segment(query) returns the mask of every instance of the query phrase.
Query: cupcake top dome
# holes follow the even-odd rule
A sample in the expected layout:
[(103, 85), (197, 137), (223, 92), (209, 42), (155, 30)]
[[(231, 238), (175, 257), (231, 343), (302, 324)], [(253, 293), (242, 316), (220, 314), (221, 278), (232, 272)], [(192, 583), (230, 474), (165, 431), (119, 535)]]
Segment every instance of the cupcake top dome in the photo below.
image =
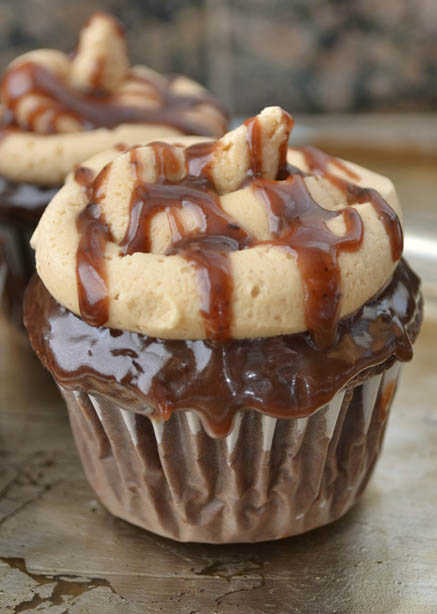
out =
[(66, 183), (48, 206), (33, 237), (38, 272), (47, 289), (58, 302), (94, 326), (102, 325), (169, 339), (217, 339), (265, 337), (310, 330), (317, 345), (326, 346), (334, 341), (338, 319), (356, 311), (388, 282), (402, 253), (401, 209), (391, 180), (353, 164), (330, 156), (314, 148), (288, 148), (288, 139), (294, 122), (289, 114), (278, 107), (269, 107), (217, 141), (187, 137), (172, 138), (124, 149), (116, 148), (89, 159), (67, 177)]
[(227, 117), (212, 97), (201, 85), (184, 76), (177, 76), (169, 79), (144, 66), (130, 66), (124, 33), (117, 20), (105, 13), (96, 13), (88, 21), (80, 32), (76, 51), (69, 55), (52, 49), (42, 49), (29, 52), (14, 60), (7, 68), (1, 84), (0, 127), (0, 173), (12, 180), (25, 181), (49, 185), (60, 183), (75, 164), (96, 153), (121, 142), (131, 144), (161, 135), (182, 134), (193, 134), (217, 137), (226, 131)]

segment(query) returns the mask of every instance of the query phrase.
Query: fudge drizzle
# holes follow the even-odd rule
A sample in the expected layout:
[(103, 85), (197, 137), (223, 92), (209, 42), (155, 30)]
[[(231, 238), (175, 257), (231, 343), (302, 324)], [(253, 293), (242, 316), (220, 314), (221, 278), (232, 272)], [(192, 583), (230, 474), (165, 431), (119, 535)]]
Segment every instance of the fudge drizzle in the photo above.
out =
[(172, 126), (187, 134), (194, 134), (202, 136), (211, 136), (211, 130), (186, 116), (186, 112), (204, 104), (215, 105), (223, 114), (223, 111), (207, 92), (193, 96), (178, 95), (171, 90), (169, 81), (164, 79), (162, 85), (138, 75), (130, 75), (130, 79), (147, 82), (156, 90), (156, 96), (160, 100), (162, 107), (158, 109), (153, 109), (117, 104), (110, 93), (98, 89), (83, 93), (75, 92), (70, 89), (48, 70), (34, 62), (28, 61), (11, 68), (6, 72), (1, 85), (2, 97), (10, 110), (15, 114), (18, 106), (24, 97), (31, 95), (42, 97), (27, 117), (26, 130), (35, 130), (37, 119), (43, 115), (47, 124), (46, 133), (55, 133), (58, 120), (63, 117), (73, 118), (79, 122), (84, 130), (89, 130), (102, 127), (111, 128), (127, 123), (159, 124)]
[[(221, 207), (210, 176), (211, 155), (216, 143), (196, 144), (186, 149), (185, 179), (173, 183), (169, 178), (178, 171), (179, 161), (175, 156), (175, 147), (165, 143), (157, 142), (149, 145), (154, 150), (157, 178), (155, 183), (145, 183), (141, 177), (141, 162), (137, 159), (138, 148), (130, 151), (131, 163), (135, 169), (136, 179), (131, 199), (129, 224), (122, 245), (124, 255), (138, 252), (150, 252), (150, 224), (155, 214), (162, 211), (167, 212), (173, 240), (167, 254), (179, 254), (194, 265), (198, 271), (202, 302), (201, 310), (208, 337), (220, 340), (230, 338), (232, 313), (231, 308), (233, 283), (227, 253), (249, 245), (249, 237)], [(177, 211), (187, 206), (201, 222), (200, 228), (187, 233), (177, 217)]]
[(76, 271), (78, 290), (79, 307), (84, 320), (93, 326), (99, 326), (108, 320), (109, 314), (109, 298), (107, 288), (107, 280), (105, 262), (105, 252), (106, 244), (113, 239), (110, 229), (105, 220), (104, 214), (100, 203), (105, 196), (105, 190), (107, 179), (111, 167), (108, 163), (92, 182), (93, 172), (85, 167), (78, 167), (74, 173), (74, 177), (88, 196), (89, 201), (85, 208), (79, 213), (76, 223), (80, 238), (76, 258)]
[[(402, 252), (402, 231), (397, 215), (375, 190), (360, 187), (353, 183), (359, 177), (340, 161), (314, 148), (301, 148), (311, 173), (321, 174), (343, 191), (349, 206), (339, 211), (323, 209), (312, 197), (304, 181), (308, 173), (286, 164), (287, 147), (282, 147), (280, 153), (278, 179), (270, 180), (263, 177), (263, 143), (259, 120), (255, 117), (246, 122), (250, 162), (245, 182), (265, 204), (269, 217), (272, 239), (260, 242), (251, 237), (221, 207), (211, 172), (216, 142), (197, 144), (185, 149), (185, 171), (183, 180), (172, 180), (178, 169), (177, 146), (156, 142), (149, 145), (154, 150), (157, 180), (150, 184), (142, 180), (138, 149), (132, 148), (129, 155), (136, 178), (131, 200), (127, 232), (121, 244), (123, 255), (151, 251), (150, 225), (155, 213), (166, 211), (172, 233), (172, 242), (167, 254), (179, 254), (195, 265), (199, 273), (203, 315), (207, 337), (223, 341), (232, 337), (232, 294), (233, 284), (228, 255), (230, 251), (245, 249), (262, 244), (289, 250), (294, 254), (304, 283), (306, 324), (318, 348), (330, 347), (335, 339), (341, 305), (341, 283), (338, 257), (340, 253), (359, 250), (363, 239), (363, 224), (359, 213), (349, 205), (370, 201), (383, 222), (390, 240), (393, 260), (398, 260)], [(110, 231), (102, 220), (102, 212), (93, 206), (94, 198), (87, 207), (84, 219), (93, 214), (93, 223), (79, 224), (80, 232), (98, 236), (100, 241), (82, 236), (78, 254), (78, 263), (91, 269), (84, 274), (78, 274), (79, 294), (85, 307), (81, 312), (86, 321), (99, 327), (107, 321), (107, 301), (104, 297), (102, 281), (104, 277), (104, 243), (110, 238)], [(186, 232), (178, 217), (178, 210), (188, 206), (203, 223), (194, 231)], [(342, 215), (346, 232), (341, 236), (334, 234), (326, 224)], [(329, 172), (328, 163), (339, 167), (350, 180), (342, 179)], [(81, 247), (94, 245), (93, 258), (84, 259)], [(290, 130), (293, 119), (286, 113)], [(95, 276), (98, 280), (96, 290), (93, 285)], [(102, 300), (95, 301), (96, 293)], [(96, 275), (91, 271), (95, 265)], [(100, 309), (104, 301), (106, 308)]]
[[(172, 87), (175, 76), (155, 78), (152, 73), (144, 73), (132, 69), (127, 71), (124, 82), (130, 86), (130, 91), (135, 93), (135, 84), (140, 84), (136, 91), (136, 96), (149, 98), (158, 104), (158, 108), (149, 108), (139, 107), (134, 104), (122, 104), (117, 97), (118, 90), (111, 92), (104, 88), (104, 73), (110, 59), (104, 49), (95, 57), (89, 78), (89, 87), (84, 91), (70, 87), (63, 78), (56, 75), (50, 70), (32, 60), (18, 62), (10, 66), (6, 71), (1, 83), (1, 93), (9, 118), (7, 130), (1, 130), (2, 119), (0, 117), (0, 137), (5, 136), (13, 131), (23, 131), (16, 122), (14, 117), (18, 110), (23, 110), (21, 104), (28, 95), (34, 97), (27, 113), (25, 130), (39, 130), (49, 134), (57, 132), (56, 126), (60, 118), (74, 118), (84, 131), (101, 127), (111, 128), (126, 123), (162, 124), (172, 126), (184, 133), (211, 136), (211, 131), (189, 116), (191, 112), (205, 104), (216, 108), (223, 119), (221, 128), (224, 133), (227, 126), (227, 119), (225, 111), (215, 99), (205, 90), (189, 95), (178, 94)], [(113, 36), (125, 40), (124, 29), (118, 20), (102, 12), (96, 12), (87, 20), (81, 33), (98, 17), (110, 24)], [(70, 57), (72, 61), (77, 57), (79, 50), (80, 40)], [(44, 128), (38, 125), (38, 120), (44, 115)], [(94, 48), (91, 42), (91, 54)]]
[[(359, 176), (349, 168), (340, 160), (312, 146), (307, 146), (299, 149), (303, 154), (310, 171), (316, 174), (320, 174), (326, 178), (342, 192), (346, 198), (348, 205), (359, 204), (370, 202), (375, 210), (380, 220), (384, 225), (390, 242), (393, 262), (399, 260), (403, 250), (403, 239), (402, 228), (398, 217), (396, 213), (374, 188), (361, 187), (352, 182), (355, 180), (359, 180)], [(351, 179), (348, 181), (328, 171), (328, 164), (332, 164), (344, 172)]]

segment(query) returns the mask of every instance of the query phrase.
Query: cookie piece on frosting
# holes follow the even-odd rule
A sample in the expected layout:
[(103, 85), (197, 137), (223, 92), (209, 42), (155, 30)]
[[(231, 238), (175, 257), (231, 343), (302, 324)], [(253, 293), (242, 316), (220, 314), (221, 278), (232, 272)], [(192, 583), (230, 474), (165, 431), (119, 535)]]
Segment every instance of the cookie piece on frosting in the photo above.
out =
[(102, 13), (96, 13), (89, 20), (80, 33), (76, 52), (71, 60), (70, 81), (73, 88), (86, 92), (93, 89), (99, 89), (105, 91), (116, 91), (128, 77), (130, 65), (125, 38), (119, 23), (114, 19)]

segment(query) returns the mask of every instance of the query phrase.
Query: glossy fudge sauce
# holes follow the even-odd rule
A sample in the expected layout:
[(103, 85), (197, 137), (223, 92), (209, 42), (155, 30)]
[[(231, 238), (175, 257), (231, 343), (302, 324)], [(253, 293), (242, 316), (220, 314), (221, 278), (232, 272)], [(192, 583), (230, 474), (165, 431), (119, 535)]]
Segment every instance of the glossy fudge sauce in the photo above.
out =
[[(370, 201), (384, 225), (390, 241), (393, 261), (400, 259), (403, 245), (402, 229), (397, 215), (376, 190), (361, 187), (353, 182), (360, 178), (339, 160), (311, 147), (301, 149), (311, 172), (307, 173), (287, 164), (287, 143), (281, 148), (278, 174), (274, 181), (262, 177), (262, 163), (263, 159), (261, 125), (257, 116), (246, 122), (250, 165), (242, 187), (249, 186), (266, 205), (273, 239), (261, 242), (250, 236), (221, 208), (219, 196), (215, 188), (211, 171), (216, 143), (198, 144), (186, 148), (185, 177), (182, 181), (171, 181), (179, 164), (173, 145), (158, 142), (150, 145), (155, 151), (157, 180), (151, 184), (142, 181), (141, 164), (135, 148), (130, 150), (131, 163), (137, 178), (132, 194), (127, 234), (119, 246), (124, 254), (150, 251), (150, 223), (156, 213), (166, 210), (172, 230), (172, 242), (167, 254), (179, 254), (197, 267), (202, 300), (202, 313), (208, 338), (222, 341), (231, 339), (233, 283), (228, 256), (230, 251), (246, 249), (260, 244), (276, 246), (289, 251), (295, 256), (304, 283), (306, 324), (318, 348), (327, 348), (335, 341), (341, 301), (339, 253), (359, 250), (363, 240), (363, 225), (360, 215), (351, 205)], [(88, 195), (89, 203), (79, 216), (77, 226), (81, 237), (77, 254), (77, 275), (80, 311), (84, 320), (94, 326), (104, 325), (108, 319), (109, 304), (104, 255), (107, 242), (112, 240), (111, 229), (106, 223), (100, 203), (105, 194), (105, 185), (111, 166), (111, 162), (94, 178), (85, 170), (80, 168), (75, 177)], [(335, 211), (324, 209), (313, 199), (303, 179), (311, 174), (321, 174), (343, 192), (349, 206)], [(187, 232), (178, 221), (178, 210), (188, 206), (202, 223), (196, 230)], [(346, 231), (340, 238), (328, 228), (327, 222), (339, 216), (343, 218)], [(328, 172), (328, 162), (340, 167), (349, 179), (341, 179)], [(292, 117), (284, 113), (290, 129), (293, 123)]]
[(219, 342), (199, 340), (164, 340), (121, 330), (91, 326), (56, 302), (36, 275), (32, 280), (25, 297), (25, 321), (35, 352), (61, 385), (70, 389), (80, 389), (114, 399), (125, 408), (169, 418), (173, 410), (194, 409), (202, 418), (205, 426), (213, 436), (222, 437), (230, 431), (235, 415), (238, 411), (251, 408), (276, 417), (306, 417), (332, 399), (337, 391), (356, 378), (366, 378), (375, 370), (387, 368), (391, 360), (408, 361), (412, 356), (412, 345), (420, 325), (422, 305), (418, 278), (402, 259), (387, 286), (352, 316), (340, 320), (335, 341), (329, 349), (316, 349), (309, 332), (290, 335)]
[[(231, 316), (232, 282), (227, 253), (250, 245), (248, 236), (221, 207), (218, 196), (212, 186), (210, 175), (211, 154), (216, 143), (196, 144), (187, 149), (187, 177), (183, 182), (173, 183), (167, 179), (179, 165), (172, 145), (158, 142), (150, 145), (155, 151), (158, 175), (157, 183), (144, 183), (141, 179), (141, 165), (136, 148), (130, 150), (130, 158), (137, 177), (131, 197), (130, 218), (126, 234), (120, 246), (124, 254), (150, 251), (150, 225), (154, 216), (161, 211), (167, 211), (172, 229), (172, 243), (169, 254), (179, 253), (202, 271), (206, 271), (208, 282), (203, 284), (199, 275), (203, 299), (202, 311), (208, 336), (215, 339), (225, 339), (230, 336)], [(78, 228), (81, 238), (77, 255), (77, 275), (79, 291), (79, 301), (82, 317), (89, 323), (96, 326), (104, 324), (108, 318), (108, 297), (104, 261), (105, 242), (111, 239), (110, 228), (106, 225), (99, 203), (105, 194), (105, 183), (111, 167), (107, 165), (89, 186), (84, 186), (85, 171), (79, 168), (75, 178), (88, 192), (91, 201), (80, 214), (78, 220)], [(187, 234), (177, 218), (177, 210), (187, 206), (196, 211), (202, 220), (202, 228)], [(90, 268), (93, 279), (90, 285)]]

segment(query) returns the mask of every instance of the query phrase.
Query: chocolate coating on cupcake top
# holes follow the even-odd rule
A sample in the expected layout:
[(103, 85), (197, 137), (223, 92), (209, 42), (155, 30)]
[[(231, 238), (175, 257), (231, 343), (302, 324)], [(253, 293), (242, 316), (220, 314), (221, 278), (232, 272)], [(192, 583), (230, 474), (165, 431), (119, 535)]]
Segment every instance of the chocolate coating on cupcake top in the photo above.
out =
[(143, 66), (130, 67), (123, 30), (115, 19), (103, 13), (95, 13), (80, 32), (77, 50), (70, 56), (55, 50), (43, 49), (27, 53), (13, 61), (6, 71), (1, 86), (3, 125), (0, 129), (0, 173), (12, 179), (53, 185), (60, 182), (76, 163), (119, 142), (129, 143), (142, 142), (162, 134), (192, 134), (212, 136), (221, 136), (227, 127), (227, 117), (206, 89), (186, 77), (180, 76), (169, 79)]
[(399, 204), (391, 181), (350, 163), (333, 158), (313, 148), (286, 149), (293, 119), (278, 107), (271, 107), (216, 142), (195, 144), (180, 139), (175, 143), (157, 142), (123, 151), (109, 151), (88, 161), (69, 177), (46, 211), (33, 238), (39, 275), (56, 300), (92, 325), (103, 325), (169, 339), (216, 339), (264, 337), (310, 330), (318, 347), (329, 346), (335, 340), (337, 321), (357, 310), (387, 283), (402, 253), (402, 233)]
[(409, 361), (422, 318), (422, 305), (418, 278), (402, 260), (397, 267), (389, 284), (352, 316), (341, 320), (335, 342), (330, 348), (322, 350), (315, 347), (309, 333), (216, 343), (208, 340), (164, 340), (115, 329), (93, 327), (57, 303), (36, 276), (29, 285), (25, 302), (25, 320), (33, 347), (44, 364), (63, 387), (103, 396), (132, 411), (145, 412), (157, 418), (169, 418), (174, 410), (193, 410), (200, 416), (206, 430), (214, 437), (225, 436), (231, 429), (235, 415), (241, 410), (254, 409), (273, 416), (286, 418), (307, 416), (331, 400), (344, 386), (357, 384), (391, 366), (393, 360)]

